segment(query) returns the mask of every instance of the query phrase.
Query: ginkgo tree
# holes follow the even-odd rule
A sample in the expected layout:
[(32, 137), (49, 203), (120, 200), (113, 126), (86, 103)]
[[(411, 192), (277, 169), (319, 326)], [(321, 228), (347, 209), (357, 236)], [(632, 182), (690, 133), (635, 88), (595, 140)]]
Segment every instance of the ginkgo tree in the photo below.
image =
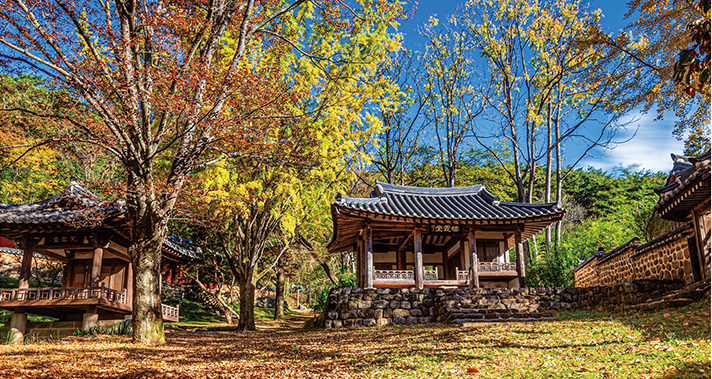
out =
[[(150, 344), (164, 344), (160, 297), (160, 251), (170, 217), (188, 179), (194, 172), (221, 161), (240, 158), (279, 168), (279, 164), (299, 165), (303, 160), (289, 133), (289, 124), (299, 117), (320, 123), (343, 91), (358, 90), (343, 83), (360, 72), (359, 64), (373, 64), (377, 38), (390, 34), (401, 5), (365, 0), (350, 4), (328, 1), (286, 0), (265, 1), (245, 0), (191, 1), (175, 3), (131, 0), (30, 3), (24, 0), (1, 0), (0, 16), (5, 26), (0, 39), (0, 58), (5, 69), (40, 73), (54, 86), (68, 90), (85, 111), (74, 114), (46, 111), (39, 117), (61, 119), (66, 139), (103, 150), (121, 165), (124, 196), (128, 199), (131, 243), (129, 250), (133, 265), (135, 282), (133, 313), (134, 340)], [(307, 73), (326, 88), (319, 97), (311, 94), (313, 82), (288, 81), (283, 78), (291, 71)], [(291, 109), (297, 113), (285, 113), (282, 103), (295, 104), (289, 96), (299, 96), (312, 107)], [(342, 103), (344, 112), (362, 102), (355, 94), (350, 105)], [(397, 46), (396, 38), (387, 38), (386, 45)], [(257, 64), (262, 60), (277, 61), (274, 65)], [(293, 155), (271, 154), (276, 151), (290, 151)], [(314, 136), (324, 135), (317, 129)]]

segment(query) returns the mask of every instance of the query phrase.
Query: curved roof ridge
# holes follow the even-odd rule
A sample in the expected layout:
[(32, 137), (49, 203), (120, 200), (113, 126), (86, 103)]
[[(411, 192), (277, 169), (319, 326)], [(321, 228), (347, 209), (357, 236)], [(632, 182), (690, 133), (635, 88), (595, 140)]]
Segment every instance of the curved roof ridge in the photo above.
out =
[(337, 197), (337, 203), (351, 202), (355, 202), (365, 204), (374, 204), (383, 202), (387, 202), (387, 198), (382, 196), (377, 196), (368, 198), (354, 197), (345, 196), (338, 194)]
[(67, 188), (48, 198), (33, 203), (21, 204), (0, 204), (0, 209), (16, 209), (21, 208), (29, 210), (45, 207), (48, 207), (56, 204), (66, 199), (73, 199), (85, 201), (100, 202), (104, 202), (109, 201), (96, 195), (86, 188), (76, 182), (73, 181)]
[(376, 195), (380, 196), (386, 193), (392, 193), (414, 195), (419, 195), (436, 196), (443, 195), (447, 196), (452, 195), (469, 195), (476, 194), (485, 189), (485, 185), (481, 184), (459, 187), (441, 187), (439, 188), (423, 187), (405, 186), (376, 181)]

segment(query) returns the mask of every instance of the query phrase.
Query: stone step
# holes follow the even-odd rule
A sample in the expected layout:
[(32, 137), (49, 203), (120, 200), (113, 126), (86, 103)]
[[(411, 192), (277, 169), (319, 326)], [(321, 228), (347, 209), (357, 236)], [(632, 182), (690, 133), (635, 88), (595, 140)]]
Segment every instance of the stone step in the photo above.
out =
[(685, 306), (694, 302), (694, 299), (684, 298), (675, 298), (671, 299), (663, 299), (655, 301), (643, 303), (635, 305), (628, 307), (633, 310), (653, 310), (667, 308), (676, 308)]
[(481, 319), (476, 320), (464, 319), (454, 320), (450, 323), (455, 326), (466, 327), (470, 327), (488, 323), (516, 322), (522, 322), (545, 321), (553, 321), (557, 319), (550, 317), (540, 317), (538, 318), (513, 318)]

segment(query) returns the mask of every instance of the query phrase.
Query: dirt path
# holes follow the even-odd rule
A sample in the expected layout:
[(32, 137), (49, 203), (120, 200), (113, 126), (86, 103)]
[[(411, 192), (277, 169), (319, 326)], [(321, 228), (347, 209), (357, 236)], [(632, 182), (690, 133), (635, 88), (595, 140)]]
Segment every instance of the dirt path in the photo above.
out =
[(288, 310), (289, 315), (285, 315), (283, 319), (279, 320), (256, 320), (256, 326), (258, 331), (292, 332), (304, 330), (311, 325), (315, 315), (314, 311), (308, 310)]

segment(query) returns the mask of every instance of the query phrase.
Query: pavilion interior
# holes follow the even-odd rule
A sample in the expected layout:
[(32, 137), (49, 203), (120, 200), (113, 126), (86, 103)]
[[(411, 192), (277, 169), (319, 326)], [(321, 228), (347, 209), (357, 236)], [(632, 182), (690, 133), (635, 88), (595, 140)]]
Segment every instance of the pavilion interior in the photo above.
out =
[[(470, 265), (470, 255), (462, 252), (468, 246), (463, 244), (467, 236), (460, 233), (431, 233), (423, 232), (422, 237), (422, 248), (423, 264), (426, 269), (433, 270), (437, 269), (438, 280), (457, 280), (456, 270), (466, 270)], [(413, 270), (415, 266), (414, 241), (413, 234), (400, 231), (373, 230), (372, 234), (373, 244), (373, 262), (375, 270)], [(509, 241), (514, 234), (511, 232), (477, 231), (477, 255), (479, 263), (510, 263), (509, 250), (512, 246)], [(512, 283), (517, 280), (516, 271), (495, 273), (479, 272), (482, 287), (508, 287), (516, 284)]]

